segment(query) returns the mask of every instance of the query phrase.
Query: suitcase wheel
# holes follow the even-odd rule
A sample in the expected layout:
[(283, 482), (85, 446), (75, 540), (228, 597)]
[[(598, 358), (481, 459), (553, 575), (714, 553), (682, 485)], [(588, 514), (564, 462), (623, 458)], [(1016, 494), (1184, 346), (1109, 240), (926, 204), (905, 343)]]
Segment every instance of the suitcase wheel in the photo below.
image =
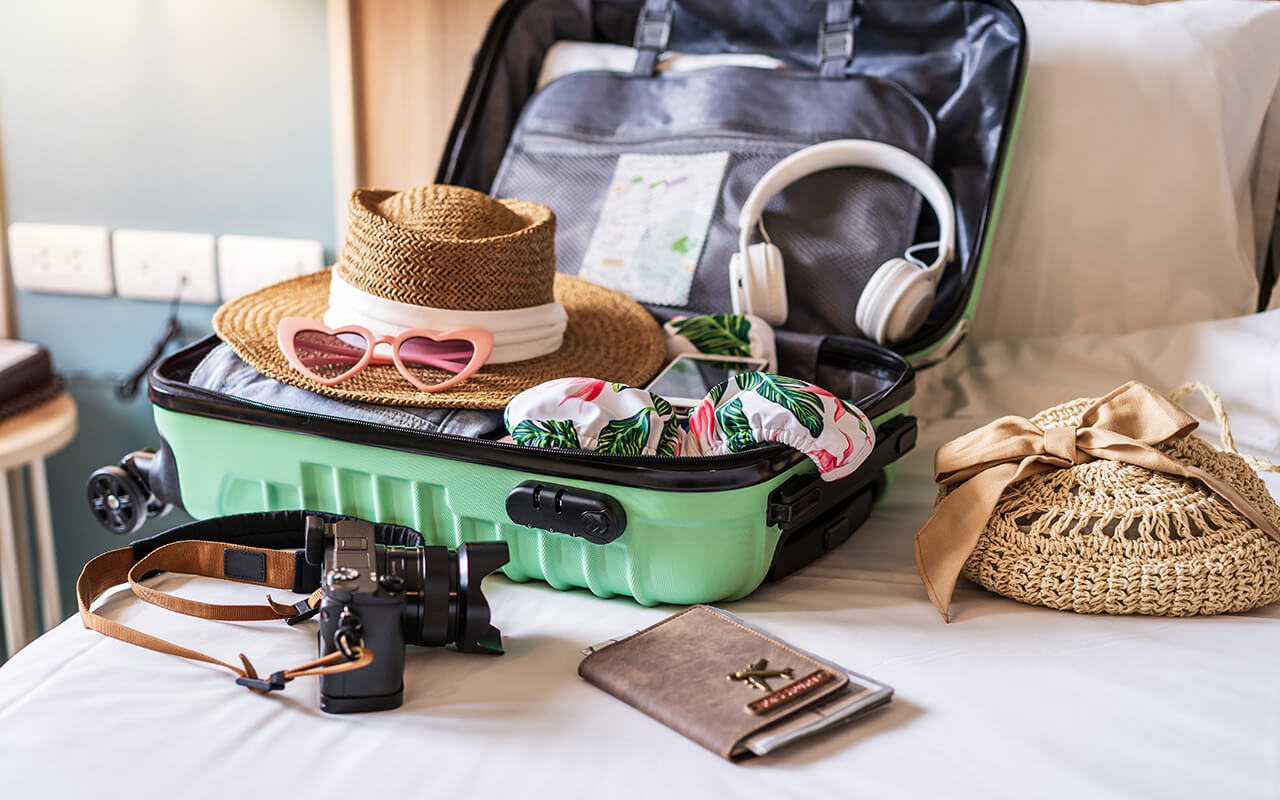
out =
[(88, 501), (92, 512), (101, 525), (116, 534), (129, 535), (139, 530), (147, 518), (146, 507), (147, 495), (137, 481), (119, 466), (106, 466), (95, 471), (89, 478), (87, 488)]
[(173, 506), (156, 499), (144, 477), (153, 457), (151, 451), (139, 451), (129, 455), (118, 465), (102, 467), (91, 474), (87, 484), (87, 497), (91, 512), (102, 526), (116, 534), (129, 535), (138, 531), (148, 518), (165, 515)]

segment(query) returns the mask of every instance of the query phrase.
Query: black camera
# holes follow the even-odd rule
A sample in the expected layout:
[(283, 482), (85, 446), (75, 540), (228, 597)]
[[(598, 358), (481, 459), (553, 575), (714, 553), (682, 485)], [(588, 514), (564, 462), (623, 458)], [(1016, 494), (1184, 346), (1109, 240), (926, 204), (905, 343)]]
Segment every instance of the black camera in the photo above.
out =
[(507, 563), (509, 556), (506, 542), (464, 543), (454, 552), (443, 546), (401, 547), (375, 543), (373, 523), (362, 520), (347, 520), (326, 524), (321, 517), (309, 516), (306, 521), (306, 561), (321, 568), (319, 651), (322, 657), (338, 651), (351, 660), (359, 648), (369, 648), (374, 660), (365, 667), (321, 676), (321, 709), (332, 714), (386, 710), (401, 706), (403, 699), (403, 675), (406, 644), (439, 646), (453, 643), (462, 652), (502, 654), (500, 631), (490, 624), (490, 609), (480, 587), (482, 579)]

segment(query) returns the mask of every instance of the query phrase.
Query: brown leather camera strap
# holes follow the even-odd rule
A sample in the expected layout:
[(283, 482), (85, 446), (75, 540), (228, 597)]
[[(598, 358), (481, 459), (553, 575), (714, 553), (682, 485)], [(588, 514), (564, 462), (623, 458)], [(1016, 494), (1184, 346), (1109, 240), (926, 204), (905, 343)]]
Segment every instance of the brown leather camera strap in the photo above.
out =
[[(141, 578), (156, 570), (237, 581), (282, 589), (292, 589), (295, 558), (291, 551), (262, 549), (207, 541), (184, 540), (165, 545), (136, 561), (131, 546), (107, 552), (87, 563), (76, 585), (80, 617), (85, 627), (129, 644), (226, 668), (242, 678), (253, 692), (266, 693), (297, 677), (337, 673), (362, 668), (372, 662), (373, 654), (367, 647), (352, 648), (358, 658), (349, 661), (340, 651), (270, 675), (270, 681), (263, 681), (245, 654), (239, 654), (242, 668), (131, 628), (92, 611), (92, 603), (109, 588), (127, 582), (136, 596), (161, 608), (204, 619), (241, 621), (282, 619), (298, 615), (298, 608), (268, 599), (268, 605), (217, 605), (175, 596), (140, 584)], [(247, 559), (257, 571), (249, 576), (243, 568), (231, 568), (235, 558)], [(305, 601), (311, 609), (319, 605), (319, 590)]]
[[(188, 540), (176, 542), (158, 548), (140, 560), (129, 569), (127, 577), (134, 594), (145, 601), (165, 609), (200, 618), (235, 621), (269, 620), (292, 616), (297, 613), (288, 605), (279, 611), (275, 605), (216, 605), (180, 597), (145, 586), (138, 581), (151, 572), (164, 571), (261, 584), (272, 588), (287, 589), (292, 587), (294, 564), (292, 552)], [(261, 581), (226, 575), (227, 551), (261, 554), (263, 569)]]

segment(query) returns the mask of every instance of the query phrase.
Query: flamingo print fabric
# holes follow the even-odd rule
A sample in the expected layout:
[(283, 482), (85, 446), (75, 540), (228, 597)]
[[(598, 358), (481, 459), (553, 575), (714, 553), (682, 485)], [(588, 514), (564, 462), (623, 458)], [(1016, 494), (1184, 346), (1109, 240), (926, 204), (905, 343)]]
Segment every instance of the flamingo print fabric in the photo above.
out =
[(808, 382), (763, 372), (742, 373), (714, 387), (690, 415), (687, 432), (681, 426), (669, 402), (647, 391), (589, 378), (567, 378), (546, 382), (518, 394), (504, 412), (507, 428), (516, 443), (540, 448), (581, 449), (625, 455), (710, 456), (740, 452), (771, 443), (780, 443), (801, 451), (814, 462), (822, 479), (832, 482), (853, 473), (872, 451), (875, 441), (874, 428), (857, 407)]
[(515, 443), (536, 447), (562, 449), (583, 449), (623, 455), (680, 455), (683, 434), (671, 405), (664, 399), (645, 390), (588, 378), (565, 378), (545, 382), (522, 392), (510, 401), (503, 416), (508, 430)]
[(864, 414), (853, 405), (808, 382), (763, 372), (749, 372), (740, 374), (714, 387), (690, 415), (684, 450), (686, 455), (719, 455), (747, 450), (770, 442), (783, 444), (805, 453), (815, 464), (823, 481), (834, 481), (853, 473), (872, 451), (875, 441), (873, 427)]

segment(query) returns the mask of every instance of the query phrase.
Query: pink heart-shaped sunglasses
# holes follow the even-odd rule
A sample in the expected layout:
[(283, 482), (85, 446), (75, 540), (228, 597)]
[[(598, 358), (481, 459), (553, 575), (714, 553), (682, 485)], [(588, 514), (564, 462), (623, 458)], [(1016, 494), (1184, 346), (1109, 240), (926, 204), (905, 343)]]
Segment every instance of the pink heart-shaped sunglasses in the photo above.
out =
[[(455, 385), (473, 375), (489, 358), (493, 345), (493, 333), (482, 329), (463, 329), (441, 332), (422, 329), (408, 329), (395, 336), (375, 336), (366, 328), (354, 325), (331, 328), (312, 319), (301, 317), (286, 317), (280, 321), (277, 330), (278, 345), (293, 369), (324, 386), (333, 386), (352, 377), (369, 365), (394, 365), (410, 384), (424, 392), (437, 392)], [(386, 344), (390, 349), (390, 356), (375, 353), (377, 346)], [(442, 382), (436, 382), (441, 371), (455, 374)]]

